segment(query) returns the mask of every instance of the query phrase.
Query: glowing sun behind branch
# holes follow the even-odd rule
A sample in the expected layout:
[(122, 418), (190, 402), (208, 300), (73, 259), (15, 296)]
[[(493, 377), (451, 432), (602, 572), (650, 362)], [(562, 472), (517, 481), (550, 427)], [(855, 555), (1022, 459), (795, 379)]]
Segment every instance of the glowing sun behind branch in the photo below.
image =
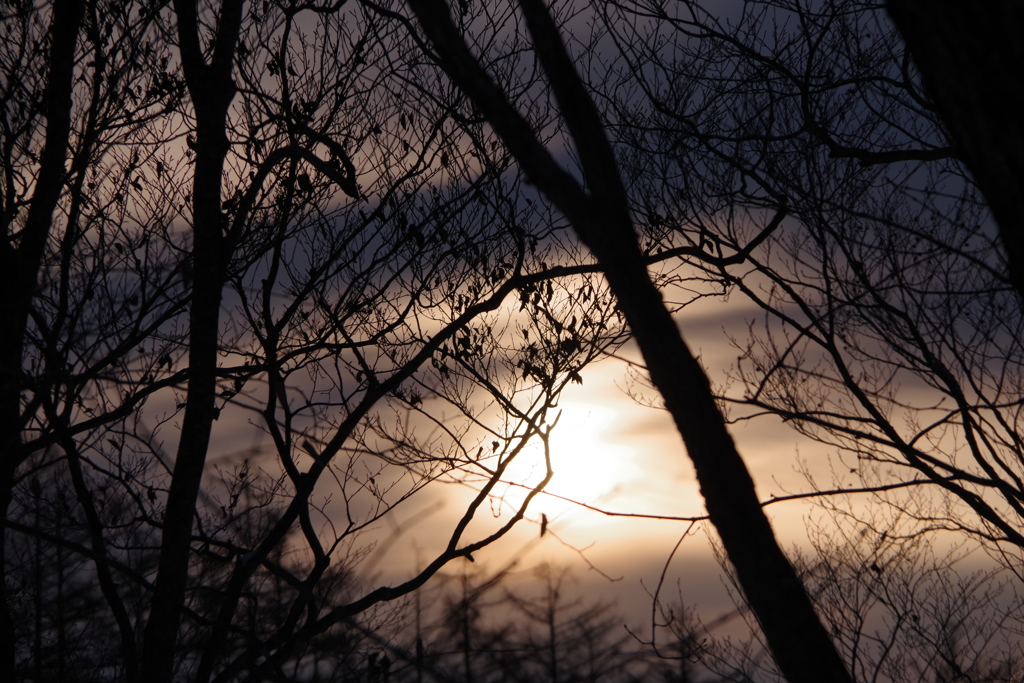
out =
[[(561, 416), (549, 439), (554, 476), (546, 489), (530, 506), (531, 517), (543, 512), (551, 519), (578, 508), (574, 502), (598, 505), (609, 502), (621, 493), (623, 483), (637, 476), (634, 453), (632, 449), (612, 442), (609, 438), (616, 428), (616, 411), (595, 404), (564, 401), (561, 406)], [(542, 446), (539, 442), (533, 447), (537, 451), (529, 472), (522, 466), (508, 473), (508, 480), (521, 484), (529, 484), (542, 477)], [(520, 496), (511, 489), (506, 496), (506, 502), (511, 503)]]

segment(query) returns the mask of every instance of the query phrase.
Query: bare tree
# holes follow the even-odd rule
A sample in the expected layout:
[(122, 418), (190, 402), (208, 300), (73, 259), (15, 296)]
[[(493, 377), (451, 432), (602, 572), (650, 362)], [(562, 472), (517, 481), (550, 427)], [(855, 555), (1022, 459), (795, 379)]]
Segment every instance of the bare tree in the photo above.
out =
[[(106, 393), (95, 389), (118, 371), (131, 347), (175, 310), (176, 303), (167, 298), (140, 304), (139, 290), (127, 286), (142, 259), (129, 257), (125, 250), (127, 201), (138, 180), (133, 173), (140, 162), (138, 152), (101, 167), (96, 163), (126, 141), (145, 139), (144, 128), (179, 103), (181, 93), (174, 78), (162, 70), (168, 51), (151, 46), (155, 14), (147, 8), (121, 4), (115, 12), (103, 3), (60, 2), (42, 7), (20, 4), (4, 10), (2, 66), (4, 83), (3, 152), (3, 286), (10, 295), (3, 298), (4, 335), (0, 368), (2, 467), (0, 503), (6, 521), (15, 489), (36, 466), (29, 458), (60, 440), (56, 432), (76, 415), (77, 423), (97, 425), (118, 418), (149, 391), (137, 387)], [(5, 599), (0, 600), (3, 666), (15, 671), (16, 637)], [(143, 250), (142, 258), (150, 262), (149, 288), (161, 281), (159, 247)], [(108, 598), (117, 604), (113, 581), (104, 567), (98, 566), (98, 580)], [(115, 609), (124, 648), (132, 650), (125, 613)], [(143, 225), (157, 226), (167, 217), (155, 211)], [(72, 473), (80, 470), (74, 448), (67, 456)], [(102, 555), (103, 539), (94, 533), (89, 544)], [(2, 552), (7, 552), (9, 524), (3, 524)]]
[[(804, 433), (833, 447), (843, 462), (835, 488), (848, 488), (851, 475), (883, 501), (919, 518), (922, 530), (944, 528), (968, 532), (1006, 552), (1009, 567), (1020, 549), (1020, 309), (1006, 255), (985, 208), (893, 28), (880, 8), (851, 3), (778, 3), (748, 4), (734, 17), (717, 17), (689, 2), (671, 16), (652, 3), (610, 7), (606, 22), (623, 51), (622, 74), (637, 83), (644, 96), (610, 103), (637, 195), (646, 197), (644, 231), (649, 251), (679, 256), (679, 268), (665, 276), (667, 283), (741, 294), (764, 313), (763, 323), (750, 322), (749, 335), (736, 335), (737, 361), (719, 395), (734, 408), (733, 419), (749, 419), (765, 413), (782, 417)], [(942, 502), (923, 504), (919, 487), (927, 483)], [(674, 59), (657, 59), (668, 43), (674, 48)]]
[[(308, 672), (331, 658), (330, 637), (378, 604), (408, 595), (454, 558), (467, 558), (507, 534), (552, 475), (547, 443), (560, 390), (622, 336), (613, 300), (579, 260), (578, 247), (544, 206), (515, 199), (525, 192), (508, 156), (460, 95), (440, 81), (415, 42), (388, 17), (343, 3), (199, 5), (187, 1), (173, 4), (75, 3), (16, 7), (4, 16), (4, 269), (11, 334), (3, 336), (4, 569), (60, 554), (77, 563), (76, 576), (97, 583), (67, 610), (117, 624), (106, 676), (160, 681)], [(472, 500), (432, 559), (396, 584), (367, 589), (352, 578), (377, 522), (437, 480), (469, 486)], [(26, 678), (45, 663), (23, 641), (70, 629), (45, 615), (66, 592), (33, 588), (41, 603), (27, 608), (37, 628), (16, 629), (11, 595), (4, 598), (4, 664)], [(534, 458), (537, 473), (519, 499), (502, 499), (501, 485), (516, 458)], [(488, 504), (501, 514), (490, 526), (468, 527)], [(36, 47), (49, 49), (48, 71)]]
[(507, 598), (516, 609), (527, 617), (525, 631), (517, 640), (527, 655), (520, 658), (520, 664), (526, 669), (521, 680), (546, 680), (552, 683), (588, 683), (629, 678), (631, 665), (639, 664), (640, 657), (629, 646), (630, 639), (612, 605), (602, 600), (588, 600), (584, 597), (573, 597), (573, 577), (569, 569), (545, 564), (534, 569), (540, 590), (535, 596), (508, 593)]
[(573, 588), (571, 569), (543, 564), (531, 569), (522, 569), (514, 562), (496, 571), (462, 565), (462, 573), (446, 573), (430, 598), (417, 593), (414, 606), (407, 606), (402, 629), (390, 637), (381, 630), (378, 651), (389, 656), (392, 681), (428, 680), (491, 683), (547, 680), (574, 683), (586, 681), (593, 683), (644, 680), (659, 664), (631, 642), (614, 605)]
[(644, 358), (652, 383), (657, 387), (684, 440), (695, 467), (710, 519), (717, 531), (780, 666), (791, 681), (850, 680), (791, 565), (779, 547), (754, 492), (752, 480), (728, 432), (703, 369), (686, 346), (660, 294), (647, 273), (645, 259), (638, 246), (629, 201), (603, 123), (564, 46), (562, 36), (543, 2), (526, 0), (518, 4), (533, 41), (537, 61), (543, 69), (579, 159), (582, 184), (557, 164), (538, 136), (468, 48), (443, 1), (417, 0), (409, 2), (448, 76), (474, 100), (531, 179), (566, 217), (597, 260), (623, 311)]
[[(979, 547), (954, 536), (930, 536), (917, 533), (917, 522), (889, 508), (881, 508), (871, 520), (855, 519), (849, 512), (850, 501), (830, 500), (810, 530), (813, 554), (796, 560), (822, 617), (836, 639), (856, 681), (873, 681), (950, 683), (954, 681), (997, 683), (1019, 680), (1023, 661), (1019, 638), (1022, 603), (1014, 586), (1018, 581), (1009, 570), (978, 561)], [(729, 680), (774, 681), (785, 680), (764, 655), (764, 645), (756, 641), (721, 640), (708, 633), (700, 653), (701, 665)], [(740, 614), (749, 615), (739, 600)]]

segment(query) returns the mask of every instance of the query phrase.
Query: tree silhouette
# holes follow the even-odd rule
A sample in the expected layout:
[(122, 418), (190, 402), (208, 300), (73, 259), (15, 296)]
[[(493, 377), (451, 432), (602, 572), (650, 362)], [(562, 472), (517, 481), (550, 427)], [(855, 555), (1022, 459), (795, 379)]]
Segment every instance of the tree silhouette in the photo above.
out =
[(633, 646), (612, 603), (577, 595), (572, 588), (573, 578), (569, 569), (543, 564), (527, 571), (517, 571), (514, 564), (493, 572), (474, 567), (448, 577), (432, 605), (417, 596), (416, 629), (404, 628), (384, 645), (394, 661), (394, 681), (431, 680), (487, 683), (543, 681), (607, 683), (643, 680), (659, 667), (647, 652)]
[[(417, 589), (451, 560), (469, 557), (508, 533), (552, 475), (547, 445), (560, 390), (623, 335), (612, 300), (549, 210), (531, 201), (506, 152), (460, 97), (436, 79), (413, 39), (378, 14), (344, 3), (286, 5), (235, 1), (215, 7), (190, 3), (63, 2), (5, 10), (0, 65), (4, 75), (3, 161), (5, 325), (0, 372), (5, 569), (63, 557), (45, 581), (95, 581), (78, 595), (36, 582), (32, 630), (12, 617), (25, 593), (3, 595), (3, 666), (23, 678), (61, 658), (35, 657), (30, 640), (71, 633), (50, 615), (56, 605), (114, 627), (115, 645), (92, 629), (99, 671), (131, 681), (206, 680), (305, 671), (309, 660), (330, 660), (330, 643), (355, 617)], [(471, 500), (430, 563), (393, 585), (358, 586), (352, 576), (376, 523), (438, 480), (470, 487)], [(533, 457), (536, 472), (523, 498), (502, 500), (499, 487), (514, 460)], [(488, 502), (501, 515), (488, 526), (468, 526)], [(343, 668), (351, 648), (342, 645), (333, 661)]]
[[(748, 7), (728, 23), (689, 5), (673, 20), (666, 19), (679, 55), (674, 62), (650, 60), (666, 36), (619, 34), (627, 65), (650, 64), (641, 77), (643, 97), (614, 103), (631, 175), (650, 200), (643, 229), (651, 249), (680, 256), (679, 268), (665, 277), (690, 284), (703, 280), (724, 292), (740, 294), (765, 314), (763, 323), (751, 324), (749, 336), (734, 338), (738, 359), (719, 395), (737, 409), (736, 420), (770, 412), (840, 453), (842, 475), (834, 488), (847, 488), (852, 474), (863, 489), (879, 491), (877, 501), (919, 516), (923, 530), (937, 526), (965, 530), (994, 545), (1020, 547), (1019, 348), (1020, 304), (1013, 290), (1012, 260), (987, 221), (987, 210), (966, 170), (972, 162), (947, 132), (892, 24), (882, 10), (848, 2), (810, 7), (797, 3), (767, 3)], [(628, 18), (651, 10), (641, 2), (607, 14), (607, 26), (630, 26)], [(932, 484), (941, 503), (919, 493), (921, 484)]]
[[(956, 680), (990, 683), (1018, 681), (1024, 661), (1017, 635), (1022, 606), (1013, 584), (1018, 580), (1006, 568), (977, 568), (976, 550), (954, 537), (957, 546), (942, 547), (946, 539), (916, 533), (916, 521), (885, 508), (868, 521), (855, 519), (848, 513), (849, 501), (836, 500), (809, 528), (813, 553), (795, 560), (821, 614), (836, 640), (855, 680), (922, 681), (949, 683)], [(701, 664), (727, 680), (783, 681), (781, 673), (763, 656), (763, 644), (710, 638), (701, 652)]]
[(533, 47), (578, 154), (584, 181), (582, 185), (554, 161), (529, 122), (524, 119), (467, 46), (443, 1), (415, 0), (409, 3), (437, 52), (445, 71), (487, 117), (531, 179), (567, 218), (600, 264), (641, 351), (652, 383), (658, 389), (684, 440), (695, 467), (708, 512), (781, 668), (792, 681), (849, 681), (849, 677), (800, 582), (778, 544), (757, 499), (752, 480), (728, 432), (703, 369), (690, 352), (647, 271), (645, 259), (638, 247), (627, 194), (601, 119), (570, 58), (557, 27), (544, 3), (527, 0), (518, 3), (533, 40)]

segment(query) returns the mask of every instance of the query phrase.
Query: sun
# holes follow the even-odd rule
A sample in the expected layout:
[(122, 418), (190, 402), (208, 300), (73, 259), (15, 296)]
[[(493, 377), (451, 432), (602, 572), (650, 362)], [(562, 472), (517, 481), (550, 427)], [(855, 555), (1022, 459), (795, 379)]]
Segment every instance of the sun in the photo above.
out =
[(551, 455), (554, 475), (546, 490), (547, 495), (538, 496), (534, 509), (551, 517), (578, 507), (577, 503), (599, 506), (610, 501), (623, 491), (623, 484), (635, 476), (635, 457), (632, 448), (616, 443), (613, 427), (617, 424), (615, 411), (602, 406), (588, 403), (563, 402), (561, 417), (550, 438)]
[[(609, 511), (616, 511), (637, 504), (636, 493), (641, 490), (649, 492), (651, 483), (642, 484), (650, 439), (638, 439), (631, 431), (631, 424), (648, 409), (638, 406), (626, 396), (592, 388), (587, 392), (563, 393), (557, 409), (548, 416), (549, 424), (555, 423), (548, 438), (553, 476), (546, 488), (532, 499), (527, 510), (527, 517), (539, 521), (543, 513), (550, 522), (560, 521), (562, 527), (571, 520), (572, 527), (606, 523), (608, 517), (588, 510), (586, 506)], [(495, 495), (507, 512), (519, 509), (528, 493), (545, 475), (543, 440), (535, 437), (504, 473), (505, 486), (497, 488)]]

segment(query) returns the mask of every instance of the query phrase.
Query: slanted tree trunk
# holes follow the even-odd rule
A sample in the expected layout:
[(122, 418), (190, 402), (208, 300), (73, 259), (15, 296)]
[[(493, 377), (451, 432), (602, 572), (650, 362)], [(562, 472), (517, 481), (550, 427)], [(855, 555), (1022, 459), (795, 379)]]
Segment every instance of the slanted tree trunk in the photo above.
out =
[(571, 135), (582, 166), (585, 184), (581, 185), (557, 165), (530, 128), (474, 58), (453, 23), (444, 0), (408, 0), (423, 29), (439, 55), (442, 68), (468, 94), (501, 137), (529, 177), (567, 217), (600, 264), (639, 345), (651, 379), (659, 391), (682, 436), (695, 469), (708, 514), (719, 535), (752, 610), (758, 618), (778, 666), (791, 683), (849, 683), (851, 679), (793, 567), (780, 548), (755, 493), (754, 484), (718, 410), (707, 375), (687, 347), (657, 288), (651, 281), (642, 258), (617, 165), (602, 122), (561, 41), (561, 37), (542, 0), (519, 0), (538, 55)]
[(993, 0), (982, 3), (969, 3), (956, 0), (888, 0), (886, 8), (905, 40), (925, 85), (955, 144), (959, 156), (967, 166), (985, 197), (997, 222), (1008, 257), (1009, 274), (1013, 285), (1024, 299), (1024, 101), (1024, 4), (1016, 0)]
[[(28, 455), (21, 448), (22, 358), (30, 311), (45, 250), (51, 231), (53, 215), (63, 189), (72, 121), (72, 96), (75, 53), (85, 5), (77, 0), (56, 0), (53, 4), (48, 62), (49, 70), (45, 95), (46, 124), (44, 145), (34, 191), (25, 224), (18, 231), (11, 225), (0, 247), (0, 315), (4, 328), (0, 338), (0, 515), (0, 566), (7, 567), (6, 546), (6, 520), (17, 469)], [(15, 671), (15, 630), (9, 609), (5, 583), (0, 580), (0, 670)]]
[(164, 517), (159, 563), (152, 608), (144, 635), (142, 680), (152, 683), (169, 683), (173, 677), (176, 645), (191, 555), (190, 543), (197, 499), (205, 464), (215, 410), (217, 361), (219, 345), (219, 313), (227, 259), (221, 198), (223, 167), (229, 145), (226, 133), (227, 112), (236, 90), (232, 75), (233, 62), (242, 16), (243, 0), (228, 0), (222, 6), (211, 62), (203, 58), (195, 0), (178, 0), (174, 3), (178, 25), (178, 34), (183, 70), (196, 117), (196, 136), (191, 145), (196, 153), (193, 189), (193, 278), (190, 317), (188, 394)]

